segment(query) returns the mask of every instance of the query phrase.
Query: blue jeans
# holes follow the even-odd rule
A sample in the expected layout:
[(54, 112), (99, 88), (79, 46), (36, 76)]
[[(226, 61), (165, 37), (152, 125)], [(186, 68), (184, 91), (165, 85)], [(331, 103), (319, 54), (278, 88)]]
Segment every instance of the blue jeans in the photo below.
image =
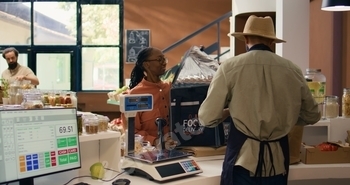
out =
[(240, 166), (235, 166), (233, 170), (233, 185), (287, 185), (285, 182), (285, 178), (287, 178), (287, 177), (283, 175), (279, 175), (268, 177), (261, 177), (263, 178), (256, 177), (252, 177), (250, 176), (250, 172), (244, 168)]

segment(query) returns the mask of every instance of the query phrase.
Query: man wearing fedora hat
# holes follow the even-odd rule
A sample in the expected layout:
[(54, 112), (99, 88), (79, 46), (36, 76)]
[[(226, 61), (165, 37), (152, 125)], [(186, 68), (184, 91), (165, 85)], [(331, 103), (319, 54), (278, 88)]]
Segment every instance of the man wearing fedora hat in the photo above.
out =
[(259, 17), (252, 15), (248, 19), (242, 32), (236, 32), (231, 35), (245, 42), (247, 47), (247, 52), (224, 61), (219, 68), (211, 82), (206, 99), (201, 105), (198, 115), (200, 123), (208, 127), (215, 127), (230, 115), (234, 123), (231, 126), (221, 178), (221, 185), (253, 185), (257, 184), (280, 185), (287, 185), (289, 167), (288, 134), (295, 124), (302, 125), (313, 124), (319, 121), (321, 116), (318, 107), (309, 90), (300, 68), (290, 61), (275, 54), (270, 48), (272, 44), (286, 42), (275, 36), (273, 20), (269, 17)]

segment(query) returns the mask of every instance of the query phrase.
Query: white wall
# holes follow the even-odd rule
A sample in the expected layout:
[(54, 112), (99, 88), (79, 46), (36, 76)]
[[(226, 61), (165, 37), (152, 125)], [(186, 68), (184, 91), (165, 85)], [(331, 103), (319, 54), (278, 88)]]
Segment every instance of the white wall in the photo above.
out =
[[(230, 19), (231, 27), (230, 32), (231, 30), (231, 33), (235, 32), (235, 16), (241, 14), (255, 12), (275, 12), (276, 10), (276, 0), (232, 0), (232, 16)], [(231, 56), (235, 56), (235, 38), (231, 36), (230, 41), (230, 51)], [(240, 30), (238, 31), (242, 31), (244, 30)]]
[[(286, 58), (297, 64), (302, 70), (304, 73), (309, 64), (309, 1), (307, 0), (232, 0), (232, 10), (233, 16), (230, 21), (231, 23), (231, 32), (234, 32), (235, 29), (234, 16), (245, 13), (258, 12), (276, 12), (276, 33), (277, 37), (281, 38), (287, 41), (287, 43), (280, 44), (276, 44), (276, 54)], [(231, 49), (231, 55), (234, 56), (235, 54), (235, 38), (231, 37), (230, 47)]]
[(309, 65), (309, 16), (310, 4), (309, 0), (276, 0), (276, 33), (277, 37), (282, 38), (287, 41), (287, 43), (281, 44), (276, 44), (276, 54), (288, 59), (297, 64), (302, 70), (305, 74), (306, 67), (307, 69)]

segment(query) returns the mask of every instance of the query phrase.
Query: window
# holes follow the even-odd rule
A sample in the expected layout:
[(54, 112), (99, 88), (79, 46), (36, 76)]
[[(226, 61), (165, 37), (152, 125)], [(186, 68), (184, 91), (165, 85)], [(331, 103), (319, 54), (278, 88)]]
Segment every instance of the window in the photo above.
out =
[(82, 90), (111, 90), (119, 88), (120, 80), (120, 52), (119, 46), (120, 42), (119, 33), (119, 5), (87, 4), (89, 5), (82, 5), (82, 46), (83, 44), (82, 53)]
[(119, 45), (119, 5), (102, 5), (98, 4), (96, 5), (82, 5), (82, 45)]
[(71, 72), (70, 64), (71, 62), (71, 54), (69, 53), (41, 53), (36, 55), (37, 67), (36, 72), (37, 70), (37, 77), (39, 78), (40, 82), (39, 86), (38, 87), (39, 89), (52, 90), (70, 90), (71, 84), (71, 78), (70, 80)]
[[(34, 45), (76, 45), (76, 2), (34, 2)], [(31, 3), (24, 3), (27, 4)]]
[[(123, 0), (59, 0), (55, 1), (41, 0), (2, 0), (0, 3), (0, 50), (9, 47), (14, 47), (20, 51), (19, 64), (30, 67), (38, 77), (40, 81), (39, 89), (47, 89), (81, 91), (92, 91), (110, 90), (118, 88), (122, 84), (123, 76), (123, 53), (123, 33)], [(7, 69), (7, 64), (5, 60), (1, 58), (0, 69)]]
[(1, 45), (29, 45), (31, 38), (31, 16), (30, 12), (31, 8), (29, 3), (29, 6), (25, 5), (25, 3), (17, 2), (0, 2), (0, 23), (1, 27), (0, 42)]
[(120, 72), (119, 63), (119, 48), (109, 48), (97, 47), (91, 48), (93, 47), (82, 48), (82, 58), (83, 90), (113, 90), (119, 87), (119, 70)]

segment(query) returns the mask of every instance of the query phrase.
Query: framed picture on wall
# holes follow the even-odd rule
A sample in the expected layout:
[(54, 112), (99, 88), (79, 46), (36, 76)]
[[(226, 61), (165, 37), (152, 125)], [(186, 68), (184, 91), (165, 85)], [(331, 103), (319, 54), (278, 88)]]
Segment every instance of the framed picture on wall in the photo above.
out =
[(126, 47), (126, 63), (129, 64), (133, 64), (136, 62), (137, 58), (138, 55), (141, 50), (147, 47), (150, 47), (150, 30), (148, 29), (134, 29), (130, 30), (126, 30), (126, 41), (125, 39)]

